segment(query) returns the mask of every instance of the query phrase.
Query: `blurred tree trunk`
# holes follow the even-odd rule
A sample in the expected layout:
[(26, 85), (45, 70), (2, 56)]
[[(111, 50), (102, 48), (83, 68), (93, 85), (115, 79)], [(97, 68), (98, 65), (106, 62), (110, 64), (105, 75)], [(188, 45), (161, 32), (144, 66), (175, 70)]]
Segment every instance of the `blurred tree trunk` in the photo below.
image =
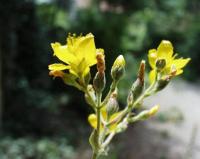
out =
[(3, 80), (2, 81), (3, 75), (2, 71), (3, 73), (2, 65), (3, 67), (2, 61), (3, 63), (2, 56), (2, 49), (1, 36), (0, 39), (0, 133), (2, 133), (2, 125), (3, 121), (2, 123), (2, 117), (3, 103), (3, 84), (2, 82)]

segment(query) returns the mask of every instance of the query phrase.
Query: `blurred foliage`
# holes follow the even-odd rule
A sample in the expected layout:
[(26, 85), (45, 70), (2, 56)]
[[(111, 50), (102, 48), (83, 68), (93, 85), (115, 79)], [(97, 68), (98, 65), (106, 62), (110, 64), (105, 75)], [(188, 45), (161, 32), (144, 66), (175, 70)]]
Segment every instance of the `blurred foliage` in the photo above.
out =
[(1, 159), (32, 159), (30, 158), (39, 159), (67, 159), (71, 158), (75, 155), (73, 147), (69, 146), (67, 141), (66, 140), (66, 139), (61, 138), (56, 140), (54, 139), (47, 139), (43, 138), (38, 140), (36, 140), (29, 138), (24, 138), (14, 139), (7, 137), (6, 138), (0, 139), (0, 153)]
[[(119, 54), (124, 54), (127, 60), (127, 73), (130, 76), (125, 78), (119, 86), (124, 89), (120, 92), (122, 104), (126, 99), (126, 92), (130, 87), (135, 78), (139, 61), (143, 58), (145, 59), (149, 48), (155, 47), (163, 39), (168, 39), (174, 44), (176, 49), (185, 57), (191, 57), (192, 61), (184, 74), (185, 78), (189, 80), (195, 80), (199, 79), (200, 69), (199, 61), (200, 57), (200, 47), (197, 46), (200, 39), (200, 0), (170, 0), (166, 1), (160, 0), (118, 0), (92, 1), (93, 3), (87, 7), (82, 8), (77, 6), (76, 1), (57, 0), (50, 0), (43, 3), (32, 0), (2, 0), (0, 3), (0, 53), (2, 57), (2, 62), (0, 64), (3, 68), (3, 95), (4, 99), (3, 118), (3, 124), (4, 132), (14, 136), (32, 135), (41, 136), (65, 135), (69, 138), (78, 135), (74, 131), (84, 134), (87, 130), (85, 124), (89, 109), (85, 104), (83, 95), (70, 87), (65, 87), (61, 80), (52, 80), (48, 75), (47, 65), (56, 60), (52, 56), (52, 51), (49, 43), (57, 41), (65, 43), (66, 39), (66, 35), (70, 32), (80, 33), (84, 34), (90, 32), (94, 33), (97, 47), (101, 47), (105, 49), (108, 75), (115, 57)], [(107, 75), (107, 83), (110, 84), (110, 77)]]

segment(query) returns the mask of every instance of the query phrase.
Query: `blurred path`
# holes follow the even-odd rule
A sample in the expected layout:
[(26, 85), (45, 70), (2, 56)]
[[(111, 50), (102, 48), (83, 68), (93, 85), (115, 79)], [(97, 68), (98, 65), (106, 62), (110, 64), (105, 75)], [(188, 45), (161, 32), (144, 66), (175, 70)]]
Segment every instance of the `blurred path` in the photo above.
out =
[(194, 85), (181, 81), (175, 81), (170, 83), (168, 87), (164, 90), (156, 95), (150, 98), (145, 101), (145, 105), (152, 106), (158, 103), (161, 105), (160, 112), (164, 114), (168, 112), (170, 117), (170, 109), (172, 114), (177, 109), (183, 116), (183, 122), (176, 122), (168, 121), (163, 123), (155, 122), (148, 122), (149, 127), (160, 130), (164, 131), (164, 130), (168, 132), (170, 136), (177, 140), (172, 142), (170, 148), (170, 152), (172, 155), (177, 154), (181, 154), (182, 158), (187, 159), (191, 158), (192, 159), (200, 159), (200, 85)]
[[(187, 83), (183, 81), (174, 81), (170, 83), (166, 89), (156, 95), (145, 100), (144, 103), (146, 106), (151, 107), (156, 104), (161, 104), (160, 110), (156, 117), (150, 120), (139, 122), (130, 126), (129, 129), (114, 139), (113, 143), (111, 147), (111, 152), (116, 153), (117, 157), (113, 159), (200, 159), (200, 85), (194, 85)], [(87, 159), (91, 154), (90, 148), (82, 148), (75, 159), (79, 158), (79, 155), (83, 157), (80, 159)], [(101, 159), (112, 159), (109, 156)], [(165, 120), (164, 120), (159, 116), (164, 116)]]

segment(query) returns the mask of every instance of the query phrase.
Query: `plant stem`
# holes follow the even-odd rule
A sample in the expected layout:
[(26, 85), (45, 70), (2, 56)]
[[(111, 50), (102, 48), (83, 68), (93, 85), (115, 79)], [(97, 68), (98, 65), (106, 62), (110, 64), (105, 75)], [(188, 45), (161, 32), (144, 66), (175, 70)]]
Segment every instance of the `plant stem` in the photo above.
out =
[(100, 130), (100, 126), (101, 122), (100, 124), (101, 120), (100, 108), (101, 104), (101, 93), (98, 93), (97, 96), (97, 136), (98, 142), (97, 143), (99, 144)]
[(96, 108), (97, 122), (97, 131), (96, 129), (97, 133), (96, 139), (97, 141), (96, 140), (97, 146), (97, 151), (94, 151), (93, 154), (92, 159), (97, 159), (98, 155), (98, 149), (99, 149), (101, 145), (100, 138), (100, 133), (101, 119), (101, 98), (102, 94), (101, 93), (97, 93), (97, 104)]
[(90, 159), (97, 159), (97, 155), (98, 157), (97, 153), (93, 152), (92, 158)]
[(111, 141), (115, 134), (115, 132), (112, 132), (107, 138), (103, 144), (102, 143), (102, 147), (106, 147)]

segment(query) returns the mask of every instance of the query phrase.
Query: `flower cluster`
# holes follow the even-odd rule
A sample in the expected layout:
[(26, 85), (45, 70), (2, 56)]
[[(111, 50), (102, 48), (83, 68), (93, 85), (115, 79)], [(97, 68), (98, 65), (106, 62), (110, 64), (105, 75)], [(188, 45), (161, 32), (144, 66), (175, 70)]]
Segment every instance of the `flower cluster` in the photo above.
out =
[[(144, 60), (141, 61), (138, 71), (137, 78), (133, 83), (129, 90), (127, 98), (127, 105), (122, 109), (119, 104), (117, 99), (118, 97), (118, 84), (125, 73), (125, 65), (126, 63), (123, 55), (119, 55), (114, 62), (111, 71), (112, 83), (109, 91), (103, 100), (102, 97), (103, 91), (106, 86), (105, 69), (106, 69), (105, 62), (104, 49), (98, 49), (95, 47), (94, 36), (90, 33), (85, 36), (68, 35), (66, 46), (56, 42), (51, 44), (55, 55), (61, 62), (49, 65), (50, 75), (56, 77), (62, 78), (65, 84), (73, 86), (77, 88), (84, 93), (86, 101), (93, 109), (93, 113), (88, 116), (88, 120), (93, 129), (89, 139), (91, 145), (93, 150), (93, 154), (92, 158), (95, 159), (101, 155), (107, 154), (109, 144), (115, 135), (127, 129), (129, 124), (142, 120), (148, 119), (157, 113), (160, 105), (155, 105), (150, 109), (142, 110), (137, 113), (133, 113), (133, 110), (141, 109), (142, 101), (147, 97), (163, 89), (169, 82), (172, 78), (183, 73), (183, 69), (190, 60), (190, 58), (185, 59), (181, 58), (176, 60), (177, 54), (173, 55), (173, 47), (170, 41), (164, 40), (161, 42), (157, 49), (153, 49), (149, 50), (148, 57), (149, 63), (152, 69), (149, 74), (149, 87), (145, 89), (145, 67), (146, 65)], [(96, 64), (97, 68), (97, 71), (91, 84), (91, 80), (90, 67)]]
[(161, 78), (171, 78), (175, 76), (179, 75), (183, 73), (183, 69), (190, 60), (190, 58), (185, 59), (181, 58), (176, 60), (177, 54), (173, 55), (173, 47), (170, 41), (164, 40), (163, 39), (157, 49), (153, 49), (149, 50), (148, 59), (149, 57), (149, 63), (152, 69), (149, 76), (151, 84), (152, 83), (156, 80), (156, 74), (159, 72), (161, 76)]

